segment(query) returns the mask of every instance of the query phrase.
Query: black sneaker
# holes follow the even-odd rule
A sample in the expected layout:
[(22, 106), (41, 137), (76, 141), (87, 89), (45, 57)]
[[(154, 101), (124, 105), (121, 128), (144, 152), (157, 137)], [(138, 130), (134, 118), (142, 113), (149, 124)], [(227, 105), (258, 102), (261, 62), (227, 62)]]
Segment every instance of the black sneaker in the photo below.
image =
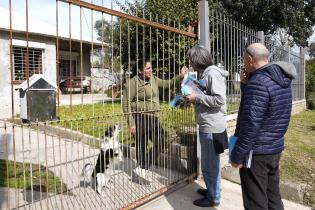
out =
[(195, 205), (201, 207), (214, 207), (219, 206), (219, 203), (215, 203), (217, 202), (210, 201), (206, 198), (204, 198), (196, 200), (192, 203)]
[(201, 188), (197, 190), (197, 193), (205, 197), (207, 197), (207, 189), (201, 189)]

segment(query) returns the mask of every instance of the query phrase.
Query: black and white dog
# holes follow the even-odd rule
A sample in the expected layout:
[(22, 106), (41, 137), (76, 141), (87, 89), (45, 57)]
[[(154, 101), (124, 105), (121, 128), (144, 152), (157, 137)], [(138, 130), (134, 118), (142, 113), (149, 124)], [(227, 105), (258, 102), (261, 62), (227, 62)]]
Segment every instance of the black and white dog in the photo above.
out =
[(110, 184), (111, 176), (113, 173), (113, 165), (119, 161), (122, 161), (122, 154), (121, 147), (118, 136), (120, 131), (120, 127), (116, 124), (108, 129), (105, 133), (103, 140), (104, 140), (101, 145), (100, 153), (99, 153), (95, 167), (90, 163), (89, 163), (84, 166), (83, 173), (85, 180), (94, 186), (95, 184), (97, 192), (103, 196), (105, 192), (103, 191), (103, 187), (110, 188)]

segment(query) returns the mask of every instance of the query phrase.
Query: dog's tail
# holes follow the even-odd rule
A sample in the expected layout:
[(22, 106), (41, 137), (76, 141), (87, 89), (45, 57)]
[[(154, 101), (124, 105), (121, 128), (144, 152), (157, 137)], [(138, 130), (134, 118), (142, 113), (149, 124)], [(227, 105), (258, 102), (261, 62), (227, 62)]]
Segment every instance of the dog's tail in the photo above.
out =
[(82, 171), (81, 176), (83, 176), (84, 177), (86, 182), (91, 182), (93, 171), (94, 173), (94, 168), (92, 164), (91, 163), (87, 163), (87, 165), (86, 163)]

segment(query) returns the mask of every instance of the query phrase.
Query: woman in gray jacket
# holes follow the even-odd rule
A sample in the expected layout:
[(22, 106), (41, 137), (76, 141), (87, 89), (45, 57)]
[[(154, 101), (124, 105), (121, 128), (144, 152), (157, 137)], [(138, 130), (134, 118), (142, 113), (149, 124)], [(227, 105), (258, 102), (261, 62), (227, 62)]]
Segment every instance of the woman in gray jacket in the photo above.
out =
[(220, 202), (221, 194), (220, 157), (215, 150), (213, 139), (214, 134), (218, 134), (226, 132), (226, 81), (224, 78), (228, 76), (228, 72), (214, 65), (212, 59), (210, 52), (202, 46), (196, 46), (188, 51), (188, 56), (191, 65), (194, 70), (197, 71), (206, 84), (204, 94), (193, 94), (186, 96), (186, 100), (195, 104), (196, 121), (199, 126), (199, 135), (201, 147), (201, 165), (203, 176), (207, 189), (199, 189), (197, 192), (205, 197), (194, 201), (194, 204), (201, 207), (218, 206)]

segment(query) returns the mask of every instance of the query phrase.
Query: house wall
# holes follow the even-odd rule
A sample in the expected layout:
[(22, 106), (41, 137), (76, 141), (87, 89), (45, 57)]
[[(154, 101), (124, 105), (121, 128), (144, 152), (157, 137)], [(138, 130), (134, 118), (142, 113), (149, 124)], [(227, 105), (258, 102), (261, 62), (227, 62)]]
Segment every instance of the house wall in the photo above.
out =
[[(12, 116), (12, 106), (11, 87), (10, 83), (11, 79), (10, 72), (10, 52), (9, 41), (8, 37), (5, 33), (1, 32), (0, 33), (0, 119), (2, 118), (6, 118)], [(19, 106), (18, 94), (17, 91), (14, 91), (14, 102), (15, 114), (18, 112)]]
[(1, 32), (0, 33), (0, 70), (1, 74), (0, 79), (0, 97), (2, 97), (7, 96), (11, 94), (10, 79), (10, 52), (9, 41), (8, 37), (5, 33)]
[[(10, 61), (10, 44), (9, 33), (4, 31), (0, 31), (0, 70), (1, 74), (0, 79), (0, 119), (10, 117), (12, 114), (12, 110), (11, 106), (12, 102), (11, 89), (11, 84)], [(43, 73), (46, 78), (52, 82), (56, 84), (56, 50), (55, 43), (54, 39), (40, 36), (30, 36), (29, 41), (44, 43), (45, 47), (43, 53)], [(14, 106), (15, 114), (20, 112), (19, 105), (20, 104), (19, 99), (18, 91), (14, 91)], [(15, 33), (13, 36), (13, 39), (25, 40), (25, 35)], [(14, 85), (14, 89), (19, 85)]]

